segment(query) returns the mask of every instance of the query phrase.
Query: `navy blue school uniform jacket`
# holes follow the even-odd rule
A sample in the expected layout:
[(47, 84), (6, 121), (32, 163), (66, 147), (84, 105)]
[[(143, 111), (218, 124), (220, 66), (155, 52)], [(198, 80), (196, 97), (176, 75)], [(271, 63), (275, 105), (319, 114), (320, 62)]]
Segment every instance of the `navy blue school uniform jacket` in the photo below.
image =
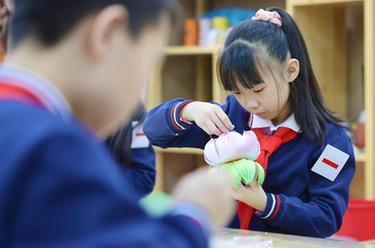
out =
[(137, 148), (133, 148), (131, 151), (131, 166), (122, 166), (121, 169), (125, 175), (126, 178), (133, 186), (138, 192), (140, 197), (143, 197), (152, 192), (154, 188), (156, 178), (155, 161), (155, 153), (150, 143), (147, 147)]
[[(330, 122), (327, 127), (324, 144), (320, 145), (311, 141), (301, 133), (293, 140), (281, 146), (269, 159), (267, 175), (263, 188), (267, 194), (267, 205), (265, 211), (254, 216), (248, 229), (261, 231), (320, 237), (327, 237), (335, 233), (341, 225), (343, 216), (347, 208), (350, 184), (355, 172), (355, 160), (351, 141), (344, 128)], [(189, 102), (184, 99), (178, 98), (160, 105), (149, 112), (145, 120), (144, 131), (152, 144), (163, 148), (172, 147), (191, 147), (203, 149), (210, 137), (194, 123), (188, 123), (180, 119), (180, 109)], [(250, 114), (242, 108), (233, 95), (229, 95), (222, 108), (235, 126), (234, 130), (240, 133), (251, 128), (249, 124)], [(237, 215), (229, 226), (239, 229), (239, 221)], [(293, 130), (297, 124), (293, 123), (293, 118), (289, 118), (288, 125)]]
[[(122, 127), (113, 135), (107, 138), (106, 142), (111, 152), (121, 164), (121, 169), (126, 179), (136, 190), (141, 199), (153, 191), (156, 179), (155, 158), (155, 152), (150, 142), (143, 132), (143, 119), (146, 112), (142, 107), (134, 114), (130, 122)], [(120, 149), (123, 154), (118, 154)], [(122, 147), (119, 149), (120, 144)]]
[[(173, 207), (170, 213), (159, 218), (151, 218), (138, 205), (135, 190), (124, 178), (119, 166), (108, 152), (104, 144), (100, 141), (72, 116), (68, 105), (57, 89), (35, 74), (10, 66), (0, 65), (0, 247), (173, 247), (208, 247), (207, 234), (209, 221), (207, 214), (198, 207), (182, 203)], [(25, 94), (4, 97), (1, 93), (1, 86), (5, 84), (13, 85), (37, 97), (38, 103), (28, 99), (23, 99)]]
[[(149, 141), (143, 132), (143, 122), (138, 124), (139, 121), (133, 121), (121, 129), (122, 133), (126, 132), (129, 137), (131, 134), (131, 140), (124, 138), (126, 142), (122, 141), (124, 148), (123, 150), (125, 158), (129, 156), (128, 162), (115, 156), (121, 165), (120, 168), (126, 179), (135, 189), (140, 199), (152, 192), (155, 184), (156, 179), (155, 158), (155, 152)], [(113, 136), (106, 141), (110, 149), (114, 142), (118, 142), (119, 136)], [(130, 149), (130, 154), (127, 154), (128, 150), (128, 145)], [(131, 130), (129, 125), (135, 126)], [(129, 141), (129, 144), (125, 143)], [(111, 151), (112, 154), (115, 151)]]

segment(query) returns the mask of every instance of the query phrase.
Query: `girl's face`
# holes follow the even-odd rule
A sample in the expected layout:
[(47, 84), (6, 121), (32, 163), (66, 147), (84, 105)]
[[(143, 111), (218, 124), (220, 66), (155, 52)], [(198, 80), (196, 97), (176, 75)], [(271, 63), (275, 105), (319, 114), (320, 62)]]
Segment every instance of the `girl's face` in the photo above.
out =
[[(246, 88), (239, 83), (237, 85), (238, 91), (234, 92), (235, 96), (242, 107), (249, 112), (256, 115), (261, 118), (271, 120), (276, 125), (284, 121), (292, 112), (291, 106), (289, 101), (290, 89), (290, 85), (298, 74), (299, 68), (298, 60), (292, 59), (282, 64), (280, 68), (280, 64), (272, 63), (258, 68), (261, 78), (263, 78), (264, 82), (256, 85), (250, 89)], [(279, 69), (273, 69), (277, 66)]]

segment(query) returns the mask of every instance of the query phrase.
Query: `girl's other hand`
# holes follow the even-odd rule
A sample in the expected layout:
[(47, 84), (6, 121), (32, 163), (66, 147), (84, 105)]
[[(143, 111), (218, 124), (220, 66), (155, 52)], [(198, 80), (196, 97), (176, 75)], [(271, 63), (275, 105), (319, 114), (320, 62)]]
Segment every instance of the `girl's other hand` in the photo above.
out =
[(261, 186), (259, 186), (255, 181), (250, 184), (246, 186), (242, 185), (242, 184), (237, 188), (233, 190), (232, 195), (235, 199), (243, 202), (261, 212), (265, 210), (267, 202), (267, 198), (266, 194)]

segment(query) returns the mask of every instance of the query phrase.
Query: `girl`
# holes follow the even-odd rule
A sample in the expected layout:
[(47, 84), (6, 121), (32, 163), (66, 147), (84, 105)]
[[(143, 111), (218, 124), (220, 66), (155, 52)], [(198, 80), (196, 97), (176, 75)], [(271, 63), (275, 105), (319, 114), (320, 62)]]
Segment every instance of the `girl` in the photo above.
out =
[(261, 153), (257, 161), (263, 166), (266, 172), (266, 178), (262, 188), (254, 185), (237, 189), (233, 196), (239, 201), (238, 208), (239, 215), (233, 221), (229, 227), (320, 237), (327, 237), (335, 233), (339, 228), (348, 203), (349, 187), (355, 171), (355, 161), (351, 141), (344, 128), (339, 125), (339, 120), (325, 107), (303, 38), (295, 22), (284, 10), (277, 8), (270, 8), (265, 11), (260, 9), (253, 19), (244, 22), (233, 28), (226, 39), (224, 49), (218, 61), (218, 69), (221, 83), (225, 89), (233, 93), (227, 97), (226, 104), (221, 107), (216, 104), (190, 101), (180, 98), (167, 102), (153, 109), (146, 118), (144, 131), (153, 144), (163, 147), (192, 147), (203, 148), (212, 135), (220, 135), (233, 129), (240, 133), (251, 129), (256, 133), (261, 145)]
[(155, 177), (156, 173), (155, 168), (155, 153), (149, 141), (144, 135), (142, 131), (143, 122), (145, 114), (145, 109), (142, 104), (133, 115), (130, 123), (121, 128), (113, 135), (107, 138), (106, 143), (112, 153), (122, 165), (122, 169), (125, 175), (127, 181), (133, 185), (136, 190), (137, 188), (140, 198), (152, 192), (155, 182)]

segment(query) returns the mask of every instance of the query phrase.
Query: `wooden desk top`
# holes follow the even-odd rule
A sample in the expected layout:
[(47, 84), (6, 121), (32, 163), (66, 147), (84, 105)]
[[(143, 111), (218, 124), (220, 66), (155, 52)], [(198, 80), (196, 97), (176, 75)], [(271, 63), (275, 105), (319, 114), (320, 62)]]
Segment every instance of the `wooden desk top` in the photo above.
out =
[(216, 233), (213, 238), (211, 245), (214, 248), (243, 248), (247, 247), (256, 248), (375, 248), (375, 243), (368, 243), (348, 241), (327, 239), (322, 239), (280, 234), (256, 232), (252, 231), (245, 231), (234, 229), (223, 229)]

